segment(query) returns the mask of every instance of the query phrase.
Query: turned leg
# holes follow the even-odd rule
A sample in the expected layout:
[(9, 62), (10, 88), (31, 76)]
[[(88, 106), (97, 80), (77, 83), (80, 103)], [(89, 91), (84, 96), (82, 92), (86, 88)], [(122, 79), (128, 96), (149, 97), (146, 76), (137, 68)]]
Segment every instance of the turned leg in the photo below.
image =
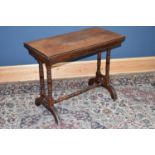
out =
[(47, 74), (47, 85), (48, 91), (47, 95), (48, 93), (47, 97), (48, 101), (47, 109), (51, 112), (54, 117), (56, 123), (58, 124), (58, 119), (54, 109), (54, 101), (52, 95), (52, 82), (51, 69), (51, 65), (50, 64), (46, 64)]
[(94, 84), (95, 83), (97, 83), (98, 84), (103, 76), (101, 74), (101, 51), (97, 53), (97, 66), (96, 77), (95, 78), (91, 78), (88, 83), (90, 86)]
[(40, 85), (40, 97), (36, 98), (35, 102), (36, 106), (37, 106), (41, 105), (45, 96), (45, 86), (44, 77), (43, 64), (42, 62), (38, 61), (39, 65), (39, 71)]
[(110, 61), (111, 55), (110, 57), (111, 53), (110, 49), (108, 49), (106, 53), (106, 60), (105, 73), (105, 84), (108, 85), (109, 85), (109, 81), (110, 81), (109, 77), (110, 67)]
[(96, 76), (101, 75), (101, 55), (102, 57), (101, 52), (98, 52), (97, 57), (97, 69)]
[(110, 65), (111, 51), (110, 49), (107, 49), (106, 54), (106, 62), (105, 75), (104, 79), (105, 79), (103, 84), (103, 88), (104, 87), (108, 90), (110, 94), (112, 99), (115, 100), (117, 99), (117, 95), (115, 90), (110, 84), (110, 78), (109, 73), (110, 69)]

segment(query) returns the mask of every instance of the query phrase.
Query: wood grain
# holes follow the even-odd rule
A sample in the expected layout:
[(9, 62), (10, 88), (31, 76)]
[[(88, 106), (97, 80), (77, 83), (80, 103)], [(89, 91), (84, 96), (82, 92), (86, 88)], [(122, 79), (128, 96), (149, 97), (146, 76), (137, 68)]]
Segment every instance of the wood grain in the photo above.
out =
[(75, 52), (84, 51), (85, 49), (93, 46), (102, 44), (102, 46), (105, 45), (109, 44), (110, 42), (114, 42), (113, 43), (124, 39), (125, 37), (122, 35), (109, 31), (99, 28), (88, 28), (90, 29), (86, 29), (75, 32), (69, 33), (63, 35), (51, 37), (34, 41), (25, 43), (25, 47), (31, 50), (32, 49), (41, 54), (49, 58), (58, 55), (64, 55), (66, 52), (68, 55), (71, 51), (71, 53), (75, 51)]

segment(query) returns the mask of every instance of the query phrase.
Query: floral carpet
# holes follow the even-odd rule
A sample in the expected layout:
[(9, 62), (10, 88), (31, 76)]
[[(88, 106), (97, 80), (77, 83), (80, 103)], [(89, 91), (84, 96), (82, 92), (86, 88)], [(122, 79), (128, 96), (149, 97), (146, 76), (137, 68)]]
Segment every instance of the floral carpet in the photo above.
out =
[[(34, 105), (34, 99), (38, 96), (39, 92), (39, 82), (37, 81), (0, 84), (0, 128), (9, 129), (16, 129), (25, 128), (38, 129), (36, 128), (45, 129), (57, 128), (88, 129), (116, 129), (123, 128), (121, 129), (151, 128), (155, 128), (155, 72), (151, 72), (149, 73), (127, 74), (117, 75), (111, 76), (111, 81), (117, 92), (118, 97), (117, 101), (113, 101), (110, 97), (108, 91), (101, 87), (96, 88), (82, 94), (59, 103), (55, 105), (56, 108), (59, 115), (59, 125), (56, 125), (53, 116), (42, 105), (38, 107)], [(54, 92), (53, 93), (55, 99), (62, 95), (69, 94), (73, 92), (83, 88), (87, 86), (88, 78), (81, 79), (59, 80), (54, 80), (53, 85)]]

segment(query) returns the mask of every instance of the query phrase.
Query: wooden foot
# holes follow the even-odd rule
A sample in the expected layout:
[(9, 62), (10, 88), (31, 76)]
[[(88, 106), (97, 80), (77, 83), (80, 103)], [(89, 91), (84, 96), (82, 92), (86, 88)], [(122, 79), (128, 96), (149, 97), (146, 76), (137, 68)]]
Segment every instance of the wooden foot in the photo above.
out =
[(50, 111), (53, 116), (55, 120), (56, 124), (58, 124), (58, 119), (55, 108), (54, 107), (54, 101), (51, 97), (51, 99), (48, 99), (47, 109)]
[(49, 100), (44, 104), (43, 104), (47, 109), (48, 110), (50, 111), (53, 116), (55, 120), (56, 124), (58, 124), (58, 118), (59, 118), (55, 108), (53, 104), (54, 103), (48, 103), (54, 101), (52, 100), (53, 99)]
[(39, 97), (35, 99), (35, 105), (37, 106), (41, 106), (39, 105), (43, 104), (43, 98), (41, 97)]
[(110, 86), (112, 85), (108, 85), (108, 86), (103, 84), (102, 86), (107, 89), (111, 96), (111, 97), (114, 101), (117, 100), (117, 94), (114, 88), (115, 87)]
[(97, 75), (99, 76), (94, 78), (89, 79), (88, 84), (90, 86), (97, 84), (101, 84), (99, 85), (103, 87), (106, 89), (107, 89), (111, 96), (111, 97), (114, 101), (117, 100), (117, 95), (115, 89), (113, 88), (114, 87), (109, 84), (107, 86), (106, 81), (106, 80), (105, 76), (101, 75)]
[(59, 120), (58, 122), (59, 119), (57, 118), (59, 118), (57, 114), (54, 106), (49, 107), (49, 110), (53, 116), (57, 125), (58, 125)]
[[(43, 105), (46, 109), (50, 111), (53, 116), (55, 120), (56, 124), (58, 124), (59, 120), (58, 122), (59, 119), (59, 115), (58, 117), (57, 111), (53, 104), (49, 103), (50, 102), (53, 100), (49, 101), (48, 101), (47, 97), (39, 97), (35, 99), (35, 105), (38, 106)], [(52, 106), (49, 106), (50, 105)]]

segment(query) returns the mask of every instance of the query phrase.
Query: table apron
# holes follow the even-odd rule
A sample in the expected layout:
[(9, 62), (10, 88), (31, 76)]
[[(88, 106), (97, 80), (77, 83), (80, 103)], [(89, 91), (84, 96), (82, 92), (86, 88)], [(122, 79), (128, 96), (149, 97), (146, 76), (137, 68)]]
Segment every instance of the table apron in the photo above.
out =
[(107, 49), (111, 49), (122, 45), (121, 44), (120, 42), (115, 42), (117, 43), (113, 43), (113, 45), (97, 47), (88, 49), (84, 49), (80, 51), (67, 52), (62, 55), (61, 53), (61, 55), (57, 55), (50, 58), (50, 64), (52, 64), (52, 65), (57, 63), (71, 60), (75, 59), (80, 58), (91, 55), (96, 54), (101, 51), (103, 52), (107, 50)]

